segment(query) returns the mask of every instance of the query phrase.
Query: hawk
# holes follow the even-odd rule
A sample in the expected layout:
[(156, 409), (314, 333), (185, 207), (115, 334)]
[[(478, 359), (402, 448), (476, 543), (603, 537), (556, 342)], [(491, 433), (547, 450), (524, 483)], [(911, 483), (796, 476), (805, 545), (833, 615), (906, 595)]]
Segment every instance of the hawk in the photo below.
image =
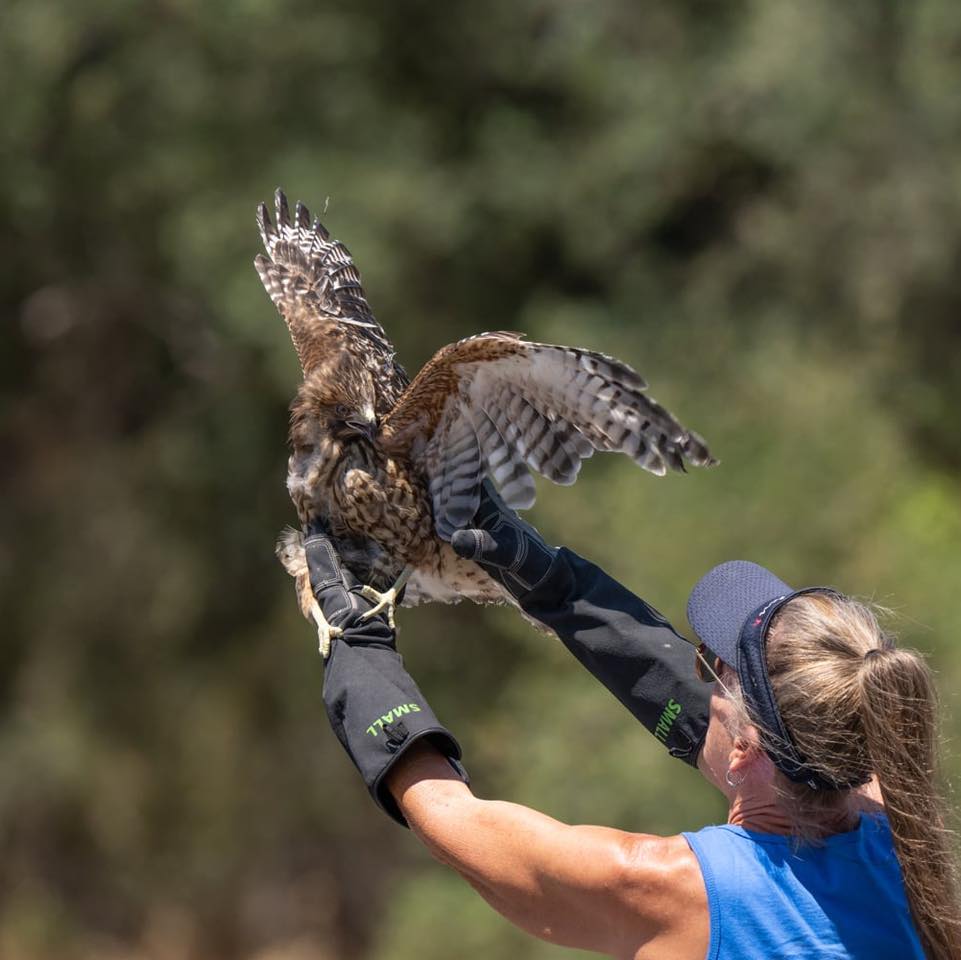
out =
[[(468, 524), (477, 510), (481, 482), (489, 476), (509, 507), (528, 509), (536, 500), (532, 471), (562, 485), (574, 483), (583, 461), (597, 451), (623, 452), (644, 469), (656, 474), (715, 463), (704, 441), (646, 394), (646, 383), (632, 368), (611, 357), (583, 349), (526, 341), (522, 334), (502, 331), (480, 334), (440, 348), (412, 381), (397, 361), (393, 346), (370, 309), (351, 255), (299, 202), (291, 216), (286, 196), (276, 191), (274, 221), (261, 203), (256, 216), (266, 252), (254, 260), (265, 289), (285, 321), (305, 377), (291, 405), (287, 486), (302, 526), (319, 518), (328, 530), (346, 566), (365, 586), (366, 591), (389, 616), (404, 584), (403, 605), (467, 598), (479, 603), (515, 602), (500, 585), (473, 562), (460, 558), (448, 543), (454, 531)], [(301, 532), (287, 529), (278, 542), (277, 555), (294, 579), (302, 613), (316, 621), (323, 655), (337, 629), (327, 624), (310, 590)]]

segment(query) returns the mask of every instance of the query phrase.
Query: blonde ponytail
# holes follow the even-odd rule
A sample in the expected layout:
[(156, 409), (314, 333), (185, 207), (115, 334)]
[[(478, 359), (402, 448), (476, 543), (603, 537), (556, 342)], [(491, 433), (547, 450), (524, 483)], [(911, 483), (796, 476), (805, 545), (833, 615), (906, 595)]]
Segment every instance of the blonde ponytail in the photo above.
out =
[[(889, 822), (911, 912), (929, 960), (961, 959), (961, 893), (955, 835), (947, 824), (946, 804), (939, 786), (938, 700), (930, 669), (917, 652), (895, 648), (867, 606), (839, 595), (807, 594), (790, 600), (773, 618), (767, 641), (767, 658), (772, 687), (781, 716), (800, 753), (823, 775), (836, 782), (848, 782), (872, 773), (876, 776)], [(778, 774), (780, 791), (803, 833), (811, 833), (811, 824), (834, 830), (846, 813), (850, 791), (815, 791)]]
[(914, 651), (891, 649), (883, 651), (869, 651), (860, 668), (861, 719), (872, 766), (876, 773), (916, 925), (922, 935), (928, 955), (936, 959), (961, 957), (961, 918), (959, 912), (957, 863), (954, 855), (952, 835), (945, 821), (945, 804), (939, 792), (937, 698), (931, 673), (924, 661)]

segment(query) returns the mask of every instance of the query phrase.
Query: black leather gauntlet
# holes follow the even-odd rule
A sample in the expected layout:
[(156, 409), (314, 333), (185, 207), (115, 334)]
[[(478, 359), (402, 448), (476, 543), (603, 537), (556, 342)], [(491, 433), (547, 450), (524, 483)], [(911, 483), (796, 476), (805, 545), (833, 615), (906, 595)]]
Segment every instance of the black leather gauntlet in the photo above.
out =
[(459, 776), (467, 783), (468, 777), (460, 763), (461, 749), (453, 735), (441, 724), (405, 668), (395, 645), (395, 633), (383, 612), (365, 619), (365, 615), (374, 604), (359, 592), (361, 584), (343, 568), (330, 540), (321, 529), (313, 528), (305, 546), (312, 588), (333, 634), (324, 676), (323, 697), (327, 714), (336, 735), (363, 778), (373, 799), (385, 812), (402, 825), (408, 825), (384, 783), (390, 769), (415, 741), (425, 738), (446, 757)]
[(676, 757), (694, 765), (706, 734), (712, 686), (699, 681), (694, 670), (694, 649), (661, 614), (594, 565), (565, 548), (549, 547), (537, 531), (504, 505), (489, 481), (485, 481), (473, 528), (455, 532), (451, 542), (457, 554), (476, 561), (511, 592), (525, 612), (555, 632), (574, 656)]

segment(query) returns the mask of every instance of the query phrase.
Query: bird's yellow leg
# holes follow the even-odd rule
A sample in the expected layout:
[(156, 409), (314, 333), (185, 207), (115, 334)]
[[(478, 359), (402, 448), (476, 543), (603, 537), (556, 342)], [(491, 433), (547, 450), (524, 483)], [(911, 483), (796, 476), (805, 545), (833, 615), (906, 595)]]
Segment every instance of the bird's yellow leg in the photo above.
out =
[(342, 635), (343, 630), (328, 623), (318, 603), (314, 600), (311, 606), (310, 612), (317, 625), (319, 644), (319, 651), (322, 657), (326, 660), (330, 651), (331, 640)]
[(388, 622), (391, 629), (395, 629), (394, 612), (398, 595), (406, 584), (413, 572), (413, 567), (407, 565), (391, 588), (382, 593), (367, 584), (360, 588), (360, 593), (367, 598), (375, 602), (375, 606), (361, 616), (359, 620), (364, 621), (386, 609)]

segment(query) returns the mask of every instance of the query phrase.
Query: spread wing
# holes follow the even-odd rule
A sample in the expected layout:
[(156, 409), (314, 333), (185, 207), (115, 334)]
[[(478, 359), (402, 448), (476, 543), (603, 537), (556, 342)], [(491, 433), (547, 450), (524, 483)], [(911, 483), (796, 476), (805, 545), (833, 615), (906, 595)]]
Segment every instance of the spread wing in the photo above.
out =
[(268, 294), (285, 320), (305, 374), (315, 367), (329, 350), (328, 337), (351, 345), (368, 363), (378, 386), (384, 411), (393, 406), (409, 379), (403, 369), (396, 361), (393, 347), (368, 305), (357, 269), (346, 247), (332, 238), (317, 218), (312, 218), (306, 206), (298, 202), (291, 218), (286, 196), (279, 188), (275, 195), (276, 222), (272, 221), (264, 203), (258, 206), (257, 221), (267, 254), (255, 257), (255, 266)]
[(391, 451), (404, 453), (423, 466), (429, 481), (436, 530), (445, 540), (471, 520), (477, 510), (480, 482), (490, 474), (508, 505), (518, 510), (532, 505), (536, 494), (530, 469), (561, 485), (574, 483), (582, 462), (597, 450), (623, 452), (649, 472), (661, 475), (669, 468), (683, 471), (685, 460), (695, 466), (715, 464), (702, 438), (682, 426), (673, 415), (643, 392), (647, 385), (633, 369), (611, 357), (579, 349), (525, 341), (517, 334), (503, 332), (482, 334), (442, 348), (419, 372), (382, 425), (380, 444)]

